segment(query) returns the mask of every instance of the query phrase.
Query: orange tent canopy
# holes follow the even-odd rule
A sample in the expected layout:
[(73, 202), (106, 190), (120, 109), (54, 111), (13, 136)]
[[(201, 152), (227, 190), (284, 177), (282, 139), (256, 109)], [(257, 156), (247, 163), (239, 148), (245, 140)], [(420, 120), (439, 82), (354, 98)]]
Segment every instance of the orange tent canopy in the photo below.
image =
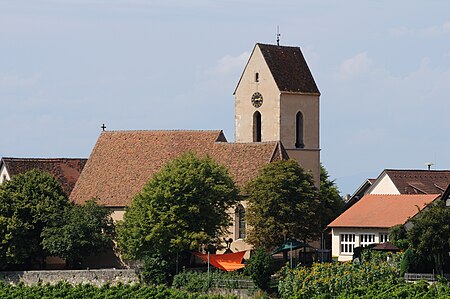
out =
[[(237, 270), (246, 267), (242, 264), (242, 260), (246, 251), (239, 251), (241, 252), (222, 254), (209, 254), (209, 263), (215, 267), (223, 270), (228, 272)], [(208, 263), (208, 254), (198, 253), (197, 251), (192, 253), (200, 258), (205, 262)]]

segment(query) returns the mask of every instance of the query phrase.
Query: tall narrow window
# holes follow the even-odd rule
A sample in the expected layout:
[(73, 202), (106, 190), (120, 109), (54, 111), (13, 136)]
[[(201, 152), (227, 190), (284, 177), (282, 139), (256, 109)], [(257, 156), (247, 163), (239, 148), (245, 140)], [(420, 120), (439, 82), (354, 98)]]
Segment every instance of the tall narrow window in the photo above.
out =
[(355, 246), (355, 234), (341, 234), (340, 237), (340, 242), (341, 248), (340, 252), (345, 254), (346, 253), (353, 253), (353, 250)]
[(255, 74), (255, 82), (259, 82), (259, 74), (257, 71)]
[(253, 116), (253, 141), (256, 142), (261, 142), (261, 113), (258, 111), (256, 111)]
[(298, 112), (296, 116), (296, 140), (295, 147), (298, 148), (304, 148), (303, 135), (304, 126), (303, 125), (303, 114), (300, 112)]
[(375, 234), (361, 234), (360, 237), (360, 246), (363, 247), (367, 246), (371, 244), (375, 243)]
[(237, 226), (238, 239), (244, 239), (246, 235), (246, 230), (245, 213), (245, 209), (240, 203), (237, 207), (236, 211), (237, 221), (236, 221), (238, 228)]
[(379, 243), (384, 243), (389, 241), (389, 238), (387, 233), (380, 233), (379, 236)]

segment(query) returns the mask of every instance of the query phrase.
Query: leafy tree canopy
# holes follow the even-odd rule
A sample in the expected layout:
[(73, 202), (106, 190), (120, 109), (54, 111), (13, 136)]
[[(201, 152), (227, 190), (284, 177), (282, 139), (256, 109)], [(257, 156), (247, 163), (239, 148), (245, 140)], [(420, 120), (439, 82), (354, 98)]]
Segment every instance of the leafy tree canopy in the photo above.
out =
[(320, 227), (323, 229), (332, 221), (338, 216), (342, 213), (344, 206), (344, 202), (341, 197), (338, 189), (334, 181), (329, 179), (329, 175), (327, 171), (323, 165), (321, 165), (320, 170), (320, 188), (319, 192), (320, 200), (322, 206), (321, 213), (321, 223)]
[(262, 247), (266, 249), (270, 249), (281, 244), (287, 238), (295, 238), (301, 240), (306, 240), (319, 234), (320, 230), (320, 223), (321, 219), (320, 214), (321, 205), (318, 192), (314, 185), (312, 175), (304, 171), (295, 160), (290, 160), (286, 161), (279, 161), (272, 163), (261, 169), (257, 177), (249, 182), (245, 189), (248, 196), (248, 207), (246, 216), (249, 227), (247, 237), (248, 242), (258, 247)]
[(407, 250), (409, 246), (409, 242), (407, 238), (407, 233), (405, 228), (404, 225), (400, 224), (395, 226), (394, 226), (389, 229), (389, 240), (395, 245), (402, 250)]
[(432, 256), (434, 260), (436, 269), (439, 274), (443, 274), (443, 267), (448, 257), (450, 250), (450, 208), (445, 206), (445, 201), (439, 199), (439, 202), (420, 212), (419, 215), (411, 220), (413, 227), (408, 232), (408, 239), (413, 249), (421, 256)]
[(134, 198), (132, 203), (125, 213), (123, 222), (118, 224), (117, 230), (118, 236), (118, 244), (125, 258), (134, 259), (157, 255), (168, 256), (186, 249), (197, 249), (204, 244), (219, 243), (219, 237), (223, 235), (230, 223), (230, 217), (226, 211), (237, 203), (238, 190), (226, 169), (208, 157), (200, 159), (194, 153), (187, 153), (165, 165), (161, 171), (153, 176), (140, 193)]
[(42, 244), (44, 249), (52, 255), (66, 259), (66, 264), (68, 268), (73, 268), (82, 263), (84, 257), (95, 254), (110, 246), (114, 229), (109, 210), (105, 207), (97, 205), (94, 199), (81, 206), (73, 204), (67, 205), (56, 221), (54, 221), (44, 228), (41, 235), (43, 239)]
[(4, 182), (0, 187), (0, 268), (29, 266), (37, 262), (41, 264), (47, 254), (43, 249), (41, 245), (41, 233), (44, 227), (56, 219), (57, 219), (60, 213), (69, 203), (67, 198), (61, 187), (57, 181), (52, 175), (36, 170), (32, 170), (28, 172), (14, 176), (11, 181)]

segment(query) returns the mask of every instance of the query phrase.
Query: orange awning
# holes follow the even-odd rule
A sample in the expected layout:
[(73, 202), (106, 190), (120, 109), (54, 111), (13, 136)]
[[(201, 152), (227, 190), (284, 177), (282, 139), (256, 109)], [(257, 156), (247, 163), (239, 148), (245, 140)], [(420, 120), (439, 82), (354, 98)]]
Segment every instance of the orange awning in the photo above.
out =
[[(228, 272), (237, 270), (246, 267), (242, 264), (242, 260), (246, 251), (241, 251), (241, 252), (222, 254), (209, 254), (209, 263), (215, 267), (223, 270)], [(208, 263), (208, 254), (198, 253), (197, 251), (192, 253), (200, 258), (205, 262)]]

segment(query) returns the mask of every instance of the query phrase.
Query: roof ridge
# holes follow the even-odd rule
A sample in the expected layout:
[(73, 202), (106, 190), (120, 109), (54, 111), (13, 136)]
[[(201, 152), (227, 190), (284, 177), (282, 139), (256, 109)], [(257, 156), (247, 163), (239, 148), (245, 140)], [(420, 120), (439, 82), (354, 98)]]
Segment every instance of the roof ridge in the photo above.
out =
[(388, 196), (403, 197), (420, 196), (441, 196), (441, 194), (437, 193), (426, 193), (422, 194), (367, 194), (362, 197), (368, 196), (375, 197), (373, 196), (379, 197)]
[(168, 130), (163, 129), (157, 130), (152, 130), (143, 129), (139, 130), (108, 130), (102, 131), (102, 133), (106, 133), (123, 132), (208, 132), (212, 133), (219, 132), (224, 131), (219, 129), (215, 130), (204, 130), (198, 129), (200, 130), (190, 129), (166, 129)]
[(64, 157), (51, 158), (39, 157), (27, 158), (7, 157), (3, 157), (1, 158), (6, 160), (27, 161), (44, 161), (42, 160), (48, 161), (55, 160), (53, 161), (68, 160), (86, 160), (89, 158), (62, 158)]
[(405, 172), (409, 171), (426, 172), (450, 172), (450, 170), (442, 169), (436, 170), (438, 169), (429, 169), (431, 170), (425, 169), (386, 169), (383, 171), (396, 171)]
[(268, 144), (274, 144), (280, 142), (278, 141), (262, 141), (260, 142), (228, 142), (228, 144), (246, 144), (251, 145)]
[(276, 47), (287, 48), (300, 48), (299, 46), (295, 46), (281, 45), (270, 44), (264, 43), (257, 43), (257, 45), (268, 46)]

